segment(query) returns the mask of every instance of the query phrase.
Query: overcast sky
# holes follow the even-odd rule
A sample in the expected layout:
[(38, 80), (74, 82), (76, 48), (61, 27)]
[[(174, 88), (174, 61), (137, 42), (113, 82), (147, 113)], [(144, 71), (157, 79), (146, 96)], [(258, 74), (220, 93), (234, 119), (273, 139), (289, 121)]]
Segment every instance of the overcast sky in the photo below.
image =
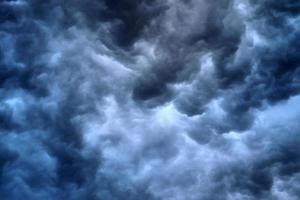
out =
[(219, 200), (300, 200), (300, 2), (296, 0), (0, 0), (0, 200)]

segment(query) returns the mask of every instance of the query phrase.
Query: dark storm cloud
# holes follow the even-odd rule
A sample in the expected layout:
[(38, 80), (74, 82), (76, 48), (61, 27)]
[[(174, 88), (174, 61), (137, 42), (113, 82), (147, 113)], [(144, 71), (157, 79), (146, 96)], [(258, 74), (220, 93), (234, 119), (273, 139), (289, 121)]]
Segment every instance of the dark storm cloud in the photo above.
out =
[(157, 0), (129, 0), (77, 1), (7, 0), (0, 3), (0, 195), (2, 199), (102, 199), (115, 200), (122, 199), (135, 200), (139, 199), (238, 200), (242, 199), (295, 200), (299, 197), (299, 168), (300, 156), (296, 149), (299, 144), (299, 99), (300, 81), (299, 4), (293, 1), (253, 0), (238, 1), (224, 0), (220, 1), (172, 0), (162, 2)]
[[(235, 116), (240, 116), (248, 113), (250, 109), (259, 107), (266, 101), (273, 103), (287, 99), (291, 96), (298, 94), (300, 90), (299, 73), (299, 48), (300, 48), (298, 40), (300, 31), (297, 25), (297, 18), (295, 18), (294, 9), (296, 9), (299, 5), (288, 2), (282, 3), (283, 8), (279, 8), (277, 2), (267, 1), (261, 5), (257, 3), (258, 8), (251, 22), (257, 31), (269, 44), (255, 47), (251, 53), (254, 59), (251, 63), (254, 70), (248, 74), (241, 89), (233, 98), (240, 100), (238, 101), (231, 101), (227, 103), (230, 112)], [(290, 6), (294, 7), (292, 9), (285, 9)]]
[[(199, 65), (195, 59), (200, 59), (198, 57), (207, 53), (212, 53), (213, 60), (217, 66), (216, 71), (217, 80), (207, 80), (204, 87), (210, 87), (218, 81), (221, 87), (239, 81), (243, 80), (247, 68), (239, 68), (228, 70), (226, 68), (228, 64), (233, 59), (234, 55), (238, 48), (241, 37), (244, 31), (244, 24), (238, 19), (238, 15), (234, 9), (231, 1), (222, 1), (217, 3), (209, 2), (201, 2), (189, 1), (184, 3), (180, 1), (174, 1), (176, 6), (170, 8), (166, 12), (165, 16), (157, 19), (154, 28), (155, 32), (150, 32), (150, 37), (158, 38), (157, 55), (160, 57), (158, 61), (154, 63), (153, 67), (148, 71), (149, 75), (141, 78), (138, 82), (133, 94), (137, 99), (149, 99), (167, 94), (170, 88), (169, 84), (184, 82), (191, 82), (190, 78), (194, 78), (193, 74), (197, 73), (198, 68), (195, 69), (195, 65)], [(210, 95), (203, 95), (205, 100), (194, 98), (189, 100), (200, 108), (199, 113), (202, 111), (209, 98), (213, 98), (218, 90), (214, 89), (214, 92), (204, 91)], [(192, 105), (188, 105), (183, 101), (178, 100), (179, 107), (185, 112), (190, 115), (196, 114)], [(200, 93), (202, 89), (200, 85), (198, 91), (194, 91), (194, 94)], [(158, 37), (156, 35), (158, 31), (162, 34)], [(171, 25), (173, 30), (169, 30)]]
[[(59, 104), (59, 111), (55, 112), (56, 102), (50, 102), (44, 97), (49, 95), (48, 86), (53, 79), (51, 75), (52, 71), (48, 70), (48, 60), (43, 60), (42, 56), (47, 53), (47, 47), (51, 33), (49, 29), (56, 16), (53, 19), (51, 8), (55, 7), (52, 2), (36, 1), (1, 1), (1, 8), (1, 135), (1, 199), (10, 199), (97, 199), (96, 189), (102, 189), (95, 184), (95, 176), (99, 162), (99, 156), (81, 155), (81, 137), (71, 120), (75, 115), (77, 111), (72, 109), (78, 105), (76, 99), (72, 100), (72, 96), (66, 96), (63, 103)], [(105, 184), (111, 184), (109, 178), (101, 180), (105, 189)], [(54, 106), (47, 107), (48, 102)], [(43, 27), (44, 24), (50, 27)]]
[[(201, 15), (192, 9), (197, 3), (190, 1), (173, 12), (177, 13), (169, 19), (167, 23), (174, 24), (175, 30), (168, 34), (168, 29), (162, 25), (164, 18), (156, 19), (162, 33), (158, 38), (157, 54), (163, 58), (154, 64), (137, 83), (133, 95), (137, 99), (145, 100), (150, 99), (162, 99), (166, 101), (170, 101), (170, 84), (189, 81), (190, 73), (199, 73), (193, 69), (193, 54), (202, 54), (211, 51), (213, 61), (216, 67), (216, 76), (214, 80), (204, 82), (199, 84), (199, 89), (194, 89), (193, 93), (178, 100), (179, 109), (190, 115), (201, 114), (208, 101), (218, 95), (215, 83), (220, 90), (234, 89), (234, 96), (229, 98), (240, 99), (239, 102), (228, 100), (225, 107), (232, 116), (244, 116), (245, 120), (237, 123), (237, 129), (247, 128), (251, 123), (251, 116), (246, 116), (250, 108), (261, 106), (263, 101), (277, 102), (299, 92), (299, 82), (298, 78), (299, 72), (299, 47), (297, 38), (299, 38), (299, 29), (296, 22), (290, 21), (295, 14), (298, 4), (284, 3), (282, 10), (272, 1), (260, 4), (252, 4), (258, 7), (253, 16), (248, 17), (243, 20), (233, 8), (233, 2), (225, 1), (216, 3), (208, 2), (203, 3), (206, 13)], [(268, 40), (268, 46), (251, 46), (250, 42), (245, 37), (245, 24), (251, 24), (257, 32)], [(184, 24), (179, 23), (186, 18), (190, 19)], [(245, 54), (251, 54), (251, 57), (245, 57)], [(293, 9), (283, 9), (286, 7), (293, 7)], [(191, 9), (185, 13), (184, 9)], [(155, 31), (152, 37), (156, 37)]]

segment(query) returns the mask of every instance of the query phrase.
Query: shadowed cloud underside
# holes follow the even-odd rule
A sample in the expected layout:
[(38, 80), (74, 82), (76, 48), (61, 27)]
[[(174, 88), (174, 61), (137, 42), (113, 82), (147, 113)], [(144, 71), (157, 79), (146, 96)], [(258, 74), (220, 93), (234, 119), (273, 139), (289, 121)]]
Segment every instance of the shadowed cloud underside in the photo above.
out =
[(86, 0), (0, 0), (0, 200), (65, 200), (264, 200), (298, 200), (300, 196), (300, 43), (300, 3), (293, 0)]

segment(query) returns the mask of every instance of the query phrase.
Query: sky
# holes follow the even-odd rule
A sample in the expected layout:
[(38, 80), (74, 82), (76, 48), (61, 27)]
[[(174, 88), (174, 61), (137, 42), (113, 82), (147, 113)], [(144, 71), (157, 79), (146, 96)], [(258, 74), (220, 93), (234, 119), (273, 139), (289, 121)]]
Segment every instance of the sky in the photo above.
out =
[(231, 200), (300, 200), (300, 192), (300, 2), (294, 0), (45, 0), (0, 0), (0, 200)]

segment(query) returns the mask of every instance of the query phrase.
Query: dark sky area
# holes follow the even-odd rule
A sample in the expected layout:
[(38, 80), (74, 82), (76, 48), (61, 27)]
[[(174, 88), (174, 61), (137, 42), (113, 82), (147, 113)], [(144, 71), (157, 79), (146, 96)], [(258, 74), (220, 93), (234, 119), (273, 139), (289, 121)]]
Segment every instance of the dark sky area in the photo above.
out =
[(296, 0), (0, 0), (0, 200), (300, 200), (300, 2)]

